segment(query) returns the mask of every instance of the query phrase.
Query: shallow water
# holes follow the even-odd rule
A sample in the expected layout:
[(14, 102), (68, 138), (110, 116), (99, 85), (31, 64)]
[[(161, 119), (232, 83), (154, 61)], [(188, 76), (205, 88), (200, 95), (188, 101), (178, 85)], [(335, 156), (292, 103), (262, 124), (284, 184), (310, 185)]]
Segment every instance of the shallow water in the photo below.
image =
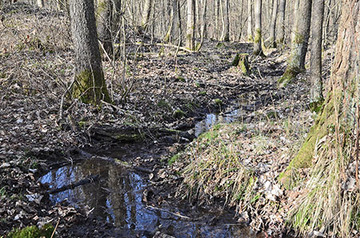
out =
[[(88, 206), (93, 209), (92, 213), (96, 216), (101, 218), (113, 224), (118, 228), (126, 230), (135, 236), (140, 231), (146, 231), (152, 235), (157, 229), (163, 233), (178, 237), (255, 237), (254, 233), (240, 225), (234, 223), (230, 215), (222, 214), (221, 221), (216, 224), (209, 225), (199, 219), (196, 221), (182, 218), (176, 214), (187, 215), (182, 213), (181, 208), (171, 207), (171, 211), (165, 208), (160, 208), (148, 207), (143, 201), (143, 192), (147, 185), (146, 179), (139, 174), (127, 171), (124, 167), (102, 160), (87, 160), (80, 164), (65, 166), (50, 172), (40, 178), (40, 182), (49, 184), (51, 188), (59, 188), (65, 185), (77, 182), (91, 175), (100, 174), (100, 180), (55, 194), (50, 194), (50, 199), (54, 204), (66, 200), (71, 204), (77, 207)], [(207, 211), (200, 211), (201, 217), (214, 216)]]

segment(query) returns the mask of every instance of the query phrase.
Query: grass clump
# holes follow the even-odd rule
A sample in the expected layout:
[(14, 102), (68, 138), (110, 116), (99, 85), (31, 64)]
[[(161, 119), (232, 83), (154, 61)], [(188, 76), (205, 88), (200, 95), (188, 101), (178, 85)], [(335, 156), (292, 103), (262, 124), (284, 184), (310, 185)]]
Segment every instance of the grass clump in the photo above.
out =
[[(225, 202), (232, 205), (249, 205), (256, 195), (253, 189), (256, 183), (257, 179), (253, 170), (244, 165), (240, 156), (242, 147), (241, 142), (230, 139), (235, 133), (234, 125), (222, 125), (220, 124), (215, 126), (209, 131), (201, 135), (191, 146), (190, 151), (187, 155), (190, 163), (185, 169), (183, 174), (184, 178), (184, 183), (189, 189), (189, 196), (198, 198), (211, 197), (220, 197), (225, 198)], [(232, 135), (224, 140), (224, 136), (232, 134)]]
[(9, 238), (37, 238), (42, 237), (49, 238), (51, 237), (54, 230), (54, 228), (51, 224), (47, 224), (40, 228), (41, 229), (37, 228), (39, 227), (33, 226), (26, 227), (22, 229), (17, 229), (11, 232), (6, 236)]

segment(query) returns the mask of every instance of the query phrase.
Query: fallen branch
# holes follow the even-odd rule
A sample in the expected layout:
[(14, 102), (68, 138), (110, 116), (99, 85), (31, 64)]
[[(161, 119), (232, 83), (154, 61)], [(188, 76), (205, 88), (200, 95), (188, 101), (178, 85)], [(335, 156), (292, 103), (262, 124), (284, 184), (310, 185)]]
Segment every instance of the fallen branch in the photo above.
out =
[(59, 188), (52, 189), (49, 191), (48, 192), (49, 194), (53, 194), (61, 192), (66, 190), (73, 189), (79, 186), (95, 182), (95, 181), (99, 180), (100, 176), (99, 174), (95, 175), (92, 175), (78, 182), (63, 186)]

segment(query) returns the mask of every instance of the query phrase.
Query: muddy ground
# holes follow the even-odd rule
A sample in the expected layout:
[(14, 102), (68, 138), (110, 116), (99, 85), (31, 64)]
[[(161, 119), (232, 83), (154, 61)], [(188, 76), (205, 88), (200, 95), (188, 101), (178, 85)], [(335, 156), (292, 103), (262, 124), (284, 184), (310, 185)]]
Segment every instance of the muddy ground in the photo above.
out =
[[(299, 144), (312, 121), (311, 113), (307, 111), (308, 97), (308, 86), (305, 75), (301, 75), (296, 83), (284, 89), (277, 89), (276, 80), (283, 74), (286, 64), (286, 51), (268, 50), (265, 58), (250, 56), (251, 73), (245, 76), (239, 68), (231, 65), (236, 53), (252, 53), (251, 45), (246, 43), (229, 43), (206, 41), (200, 52), (191, 53), (150, 43), (142, 46), (132, 44), (139, 36), (131, 35), (126, 50), (127, 64), (125, 68), (122, 61), (104, 61), (106, 78), (114, 103), (104, 105), (100, 108), (86, 105), (68, 97), (67, 92), (72, 80), (73, 57), (66, 14), (39, 9), (21, 3), (2, 9), (4, 20), (0, 25), (0, 121), (0, 237), (15, 228), (50, 223), (55, 226), (58, 221), (57, 237), (92, 237), (127, 236), (128, 230), (120, 230), (91, 214), (88, 208), (75, 208), (65, 202), (53, 205), (49, 199), (48, 187), (39, 183), (38, 179), (50, 170), (91, 157), (114, 158), (127, 163), (128, 167), (150, 178), (154, 185), (148, 189), (153, 195), (143, 194), (149, 204), (155, 204), (161, 199), (168, 199), (170, 204), (181, 203), (187, 216), (196, 218), (196, 212), (190, 210), (194, 205), (175, 196), (182, 179), (178, 172), (183, 168), (168, 165), (168, 160), (196, 137), (195, 125), (210, 113), (224, 114), (240, 108), (243, 114), (236, 119), (258, 128), (258, 123), (265, 120), (280, 121), (285, 118), (302, 128), (300, 133), (293, 133), (291, 139), (279, 139), (277, 145), (288, 154), (280, 158), (276, 171), (280, 171), (289, 163), (294, 144)], [(207, 209), (223, 209), (220, 197), (210, 203), (198, 202)], [(265, 218), (260, 230), (273, 229), (279, 234), (285, 232), (284, 226), (269, 228), (269, 218)], [(116, 155), (119, 148), (132, 151), (124, 156)], [(279, 122), (278, 132), (279, 138), (286, 130)], [(279, 155), (278, 150), (266, 157), (274, 158)], [(208, 217), (201, 221), (207, 223), (215, 217)], [(154, 236), (145, 232), (137, 235)], [(176, 166), (185, 166), (186, 161)]]

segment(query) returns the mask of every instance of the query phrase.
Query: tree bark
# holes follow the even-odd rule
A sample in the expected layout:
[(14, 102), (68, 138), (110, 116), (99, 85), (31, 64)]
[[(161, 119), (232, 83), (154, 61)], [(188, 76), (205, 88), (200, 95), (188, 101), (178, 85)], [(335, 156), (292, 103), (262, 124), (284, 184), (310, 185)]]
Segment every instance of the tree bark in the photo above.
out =
[(195, 23), (196, 19), (195, 14), (195, 0), (187, 0), (187, 25), (186, 44), (186, 48), (188, 48), (190, 50), (195, 50)]
[(248, 21), (247, 34), (248, 42), (252, 43), (254, 41), (252, 31), (252, 0), (248, 0)]
[(202, 5), (203, 7), (201, 15), (202, 15), (201, 18), (202, 19), (201, 21), (200, 38), (200, 42), (196, 50), (199, 51), (203, 44), (205, 38), (206, 32), (207, 27), (206, 29), (207, 24), (206, 20), (207, 4), (207, 0), (202, 0)]
[(152, 4), (152, 0), (146, 0), (145, 3), (143, 10), (142, 17), (141, 25), (141, 29), (144, 30), (148, 27), (151, 13)]
[(97, 13), (97, 30), (99, 39), (106, 53), (111, 57), (113, 53), (113, 43), (111, 30), (112, 20), (112, 9), (113, 9), (111, 0), (98, 0)]
[(224, 2), (223, 15), (223, 28), (221, 40), (224, 41), (229, 41), (230, 39), (230, 35), (229, 31), (230, 29), (229, 12), (229, 0), (225, 0)]
[(285, 42), (285, 14), (286, 4), (286, 0), (280, 0), (279, 7), (279, 18), (278, 25), (280, 25), (278, 34), (277, 38), (277, 42), (281, 44), (284, 44)]
[(43, 8), (44, 6), (44, 0), (37, 0), (37, 5), (39, 8)]
[(295, 6), (296, 13), (295, 20), (292, 37), (291, 53), (286, 70), (283, 76), (279, 79), (278, 83), (281, 88), (286, 85), (294, 79), (296, 75), (305, 70), (305, 58), (307, 51), (309, 37), (311, 14), (312, 0), (299, 0), (299, 6), (297, 10)]
[(165, 42), (171, 42), (174, 44), (178, 45), (180, 44), (181, 46), (181, 34), (182, 36), (181, 29), (180, 12), (180, 8), (179, 1), (177, 0), (172, 0), (170, 17), (170, 21), (171, 23), (168, 29), (168, 31), (165, 37)]
[(73, 97), (81, 99), (84, 103), (99, 104), (102, 100), (110, 102), (110, 98), (105, 83), (104, 76), (102, 67), (97, 34), (96, 30), (95, 15), (94, 2), (86, 0), (70, 0), (69, 3), (70, 7), (71, 25), (71, 30), (75, 54), (75, 81), (72, 90)]
[(271, 48), (276, 48), (276, 30), (277, 18), (278, 4), (278, 0), (274, 0), (273, 5), (271, 21), (270, 27), (270, 31), (269, 46)]
[(254, 49), (253, 54), (255, 55), (259, 55), (263, 56), (262, 43), (262, 29), (261, 31), (262, 25), (261, 19), (262, 9), (262, 0), (255, 0), (254, 12), (255, 20), (255, 30), (254, 45)]
[(312, 109), (316, 111), (323, 101), (324, 100), (322, 92), (323, 91), (322, 80), (322, 33), (323, 29), (324, 7), (324, 0), (313, 0), (312, 27), (312, 34), (311, 51), (310, 68), (311, 74), (310, 79), (311, 83), (310, 96), (310, 101)]
[[(313, 127), (310, 131), (306, 140), (298, 154), (292, 161), (287, 170), (283, 175), (282, 179), (290, 179), (290, 171), (295, 171), (299, 168), (310, 167), (309, 180), (303, 188), (304, 194), (294, 203), (299, 204), (295, 209), (293, 221), (296, 226), (302, 228), (306, 227), (312, 230), (323, 230), (326, 237), (354, 237), (353, 231), (360, 230), (359, 217), (359, 180), (358, 176), (359, 166), (359, 124), (360, 120), (359, 109), (360, 95), (359, 80), (360, 70), (359, 66), (360, 58), (360, 4), (358, 0), (343, 0), (343, 6), (338, 38), (335, 50), (335, 57), (332, 67), (332, 72), (329, 83), (329, 89), (324, 106)], [(348, 186), (350, 179), (355, 180), (355, 186)], [(315, 148), (317, 152), (314, 158)]]

